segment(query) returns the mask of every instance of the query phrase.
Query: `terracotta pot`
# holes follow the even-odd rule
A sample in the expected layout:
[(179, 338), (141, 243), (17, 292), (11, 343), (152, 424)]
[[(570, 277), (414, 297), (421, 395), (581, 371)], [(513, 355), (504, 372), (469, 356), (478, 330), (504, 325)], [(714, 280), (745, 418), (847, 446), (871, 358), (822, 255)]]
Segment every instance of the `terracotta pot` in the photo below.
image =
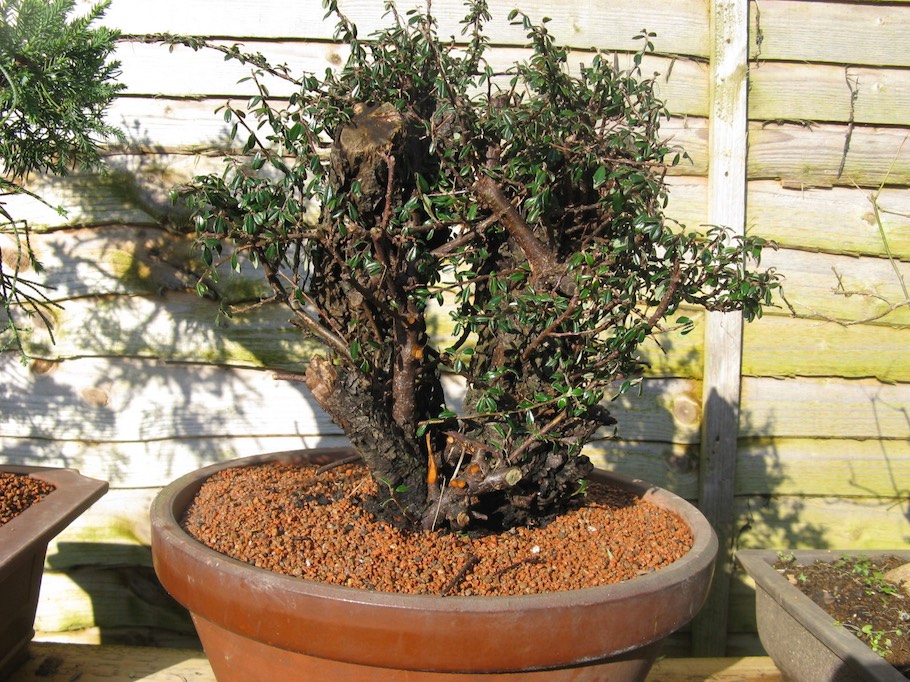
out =
[(740, 550), (735, 556), (756, 583), (756, 614), (759, 637), (765, 650), (787, 679), (810, 682), (907, 682), (906, 678), (853, 634), (835, 625), (833, 618), (772, 567), (779, 559), (779, 553), (793, 555), (800, 564), (810, 564), (819, 561), (833, 562), (848, 554), (860, 554), (871, 559), (886, 555), (897, 556), (910, 561), (910, 550), (881, 551), (823, 550)]
[(391, 594), (323, 584), (273, 573), (229, 558), (193, 540), (177, 522), (206, 478), (221, 469), (278, 460), (322, 463), (353, 452), (344, 448), (259, 456), (210, 466), (175, 481), (161, 492), (152, 505), (152, 550), (155, 569), (164, 587), (190, 611), (218, 682), (329, 680), (451, 680), (473, 678), (480, 673), (499, 673), (497, 679), (586, 680), (643, 680), (659, 650), (661, 640), (691, 620), (704, 602), (713, 572), (718, 541), (708, 522), (695, 508), (677, 496), (646, 484), (598, 471), (596, 479), (628, 489), (681, 516), (694, 532), (694, 547), (685, 557), (660, 571), (619, 584), (568, 592), (512, 597), (447, 597)]
[(0, 465), (0, 470), (10, 473), (27, 474), (51, 483), (56, 487), (54, 491), (0, 528), (0, 654), (0, 680), (4, 678), (26, 658), (28, 644), (34, 635), (33, 629), (48, 543), (108, 490), (108, 483), (83, 476), (76, 470), (28, 466)]

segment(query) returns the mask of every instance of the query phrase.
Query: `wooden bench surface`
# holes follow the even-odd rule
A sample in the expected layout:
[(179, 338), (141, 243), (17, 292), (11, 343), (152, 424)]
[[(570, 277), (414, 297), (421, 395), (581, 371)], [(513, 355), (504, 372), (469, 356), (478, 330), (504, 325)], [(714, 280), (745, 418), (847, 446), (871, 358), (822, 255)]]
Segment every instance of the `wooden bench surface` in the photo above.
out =
[[(215, 678), (204, 654), (200, 650), (141, 647), (31, 642), (29, 660), (10, 677), (8, 682), (120, 682), (173, 682), (180, 679), (189, 682), (214, 682)], [(780, 674), (768, 657), (743, 657), (739, 658), (720, 658), (666, 659), (656, 663), (646, 682), (752, 682), (781, 681)]]

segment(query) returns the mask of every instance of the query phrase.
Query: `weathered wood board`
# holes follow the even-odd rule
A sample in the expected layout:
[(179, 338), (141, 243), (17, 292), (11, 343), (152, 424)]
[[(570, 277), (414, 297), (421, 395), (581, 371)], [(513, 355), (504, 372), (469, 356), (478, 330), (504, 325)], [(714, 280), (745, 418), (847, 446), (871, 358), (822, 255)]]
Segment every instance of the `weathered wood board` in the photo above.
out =
[(785, 278), (782, 289), (784, 301), (777, 295), (778, 309), (769, 309), (768, 314), (785, 314), (789, 311), (801, 317), (850, 324), (862, 322), (903, 327), (910, 323), (910, 308), (906, 304), (905, 283), (910, 282), (910, 261), (890, 261), (886, 258), (866, 258), (786, 249), (763, 254), (763, 264), (776, 268)]
[[(750, 127), (750, 153), (748, 159), (748, 175), (750, 179), (780, 179), (796, 186), (804, 185), (877, 187), (883, 183), (903, 185), (910, 184), (910, 144), (905, 144), (910, 132), (909, 128), (820, 124), (809, 126), (791, 123), (765, 123), (753, 122)], [(225, 102), (221, 99), (201, 100), (123, 98), (116, 101), (108, 115), (108, 121), (127, 130), (128, 144), (135, 148), (160, 152), (215, 152), (229, 147), (229, 126), (214, 111)], [(661, 125), (662, 134), (687, 153), (690, 159), (675, 169), (674, 174), (704, 175), (707, 168), (707, 129), (703, 119), (674, 117)]]
[(907, 328), (866, 324), (846, 326), (833, 322), (766, 314), (763, 318), (745, 327), (742, 374), (751, 376), (774, 377), (841, 377), (846, 379), (873, 378), (883, 382), (910, 382), (910, 355), (907, 351), (908, 335)]
[(771, 437), (740, 441), (736, 475), (736, 490), (739, 495), (764, 495), (860, 498), (907, 499), (910, 494), (910, 441), (906, 438), (885, 439), (870, 437), (866, 439), (781, 438)]
[[(176, 680), (192, 680), (196, 682), (215, 682), (215, 676), (207, 659), (197, 643), (195, 647), (187, 643), (172, 643), (165, 649), (155, 649), (130, 642), (128, 646), (105, 643), (100, 646), (87, 646), (37, 641), (29, 645), (30, 659), (14, 673), (8, 682), (30, 682), (38, 676), (46, 682), (117, 682), (136, 679), (146, 682), (172, 682)], [(684, 651), (678, 651), (679, 658), (666, 657), (656, 662), (646, 679), (650, 682), (689, 682), (696, 680), (703, 682), (780, 682), (781, 676), (771, 659), (754, 653), (727, 658), (688, 658)], [(664, 653), (673, 655), (671, 650)]]
[[(294, 6), (294, 12), (279, 0), (260, 2), (249, 0), (232, 0), (230, 12), (217, 0), (195, 0), (191, 3), (174, 0), (163, 0), (152, 5), (132, 6), (128, 3), (111, 7), (105, 20), (119, 27), (125, 34), (138, 35), (161, 32), (235, 38), (307, 38), (326, 41), (334, 38), (334, 19), (324, 19), (325, 11), (320, 0), (307, 0)], [(681, 0), (670, 5), (656, 0), (591, 3), (560, 7), (558, 13), (548, 0), (528, 0), (521, 4), (521, 10), (537, 21), (544, 17), (552, 17), (547, 29), (561, 41), (576, 47), (607, 46), (616, 49), (636, 50), (640, 45), (633, 38), (645, 28), (658, 34), (660, 52), (704, 56), (708, 53), (706, 32), (708, 17), (703, 3), (693, 0)], [(510, 26), (506, 16), (514, 7), (514, 3), (495, 0), (489, 3), (493, 19), (490, 23), (490, 34), (495, 44), (523, 44), (527, 41), (522, 26)], [(345, 14), (358, 25), (360, 35), (365, 36), (388, 24), (377, 5), (369, 0), (349, 0), (340, 4)], [(439, 22), (439, 33), (443, 36), (461, 36), (461, 21), (466, 13), (462, 0), (441, 0), (433, 3), (433, 11)], [(421, 2), (401, 2), (399, 8), (402, 12), (412, 7), (424, 7)]]
[(846, 380), (832, 377), (786, 380), (763, 377), (746, 377), (743, 381), (743, 410), (740, 422), (740, 438), (770, 436), (783, 438), (854, 439), (908, 439), (908, 407), (910, 403), (910, 384), (884, 384), (874, 380)]
[(856, 3), (774, 0), (760, 0), (751, 14), (751, 57), (757, 60), (772, 60), (818, 62), (880, 66), (910, 66), (910, 43), (905, 39), (910, 26), (910, 16), (905, 3)]
[(892, 125), (907, 126), (906, 112), (910, 106), (910, 73), (903, 69), (817, 63), (760, 61), (754, 63), (750, 72), (749, 115), (751, 119), (769, 121), (797, 121), (852, 122), (858, 125)]
[[(128, 85), (125, 95), (132, 97), (224, 99), (239, 105), (252, 95), (259, 94), (255, 83), (248, 78), (254, 68), (236, 61), (225, 61), (222, 53), (215, 49), (194, 51), (186, 47), (123, 41), (116, 50), (116, 58), (121, 61), (124, 79)], [(657, 93), (675, 115), (705, 116), (708, 84), (706, 64), (701, 60), (675, 56), (669, 57), (652, 54), (641, 60), (640, 71), (645, 78), (654, 78)], [(246, 40), (238, 48), (246, 54), (261, 54), (273, 64), (287, 66), (293, 76), (306, 73), (320, 76), (330, 69), (338, 69), (349, 57), (349, 48), (335, 43), (300, 40), (289, 42)], [(521, 47), (495, 46), (488, 55), (487, 62), (497, 74), (512, 71), (516, 63), (526, 62), (531, 54), (529, 49)], [(262, 73), (258, 78), (273, 98), (286, 98), (299, 89), (292, 81)], [(577, 75), (582, 65), (591, 61), (592, 50), (572, 50), (567, 59), (567, 70)], [(612, 52), (613, 66), (623, 70), (632, 69), (632, 54), (628, 52)], [(229, 48), (235, 43), (215, 40), (211, 45)], [(509, 88), (508, 78), (502, 78), (502, 87)]]
[(753, 548), (779, 548), (784, 549), (827, 548), (859, 551), (886, 548), (906, 548), (910, 543), (910, 508), (906, 499), (883, 498), (787, 497), (737, 497), (737, 508), (740, 531), (735, 546), (740, 549)]

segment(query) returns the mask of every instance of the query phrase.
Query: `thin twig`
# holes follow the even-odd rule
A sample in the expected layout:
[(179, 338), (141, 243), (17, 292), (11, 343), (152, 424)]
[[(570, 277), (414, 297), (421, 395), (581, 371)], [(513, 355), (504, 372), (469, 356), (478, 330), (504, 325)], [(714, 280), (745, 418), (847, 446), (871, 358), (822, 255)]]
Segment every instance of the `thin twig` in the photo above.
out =
[(842, 155), (837, 175), (837, 178), (841, 178), (844, 171), (854, 129), (855, 123), (855, 108), (859, 92), (858, 87), (858, 78), (851, 81), (849, 67), (845, 67), (845, 79), (850, 95), (850, 102), (848, 123)]
[(321, 466), (316, 469), (316, 474), (320, 475), (336, 468), (355, 463), (362, 460), (360, 453), (348, 456)]
[(459, 571), (445, 587), (440, 594), (441, 598), (447, 596), (474, 566), (479, 563), (480, 559), (475, 555), (471, 554), (467, 559)]
[(498, 570), (492, 574), (491, 578), (498, 578), (507, 572), (515, 569), (525, 564), (535, 564), (540, 563), (542, 559), (539, 555), (532, 555), (511, 564)]

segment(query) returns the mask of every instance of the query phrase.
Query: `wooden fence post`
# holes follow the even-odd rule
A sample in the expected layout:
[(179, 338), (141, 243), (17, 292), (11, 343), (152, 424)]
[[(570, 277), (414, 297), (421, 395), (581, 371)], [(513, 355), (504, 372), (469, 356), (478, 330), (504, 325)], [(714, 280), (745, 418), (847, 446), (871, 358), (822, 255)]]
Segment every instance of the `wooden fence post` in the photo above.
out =
[[(694, 656), (723, 656), (726, 648), (734, 514), (733, 510), (742, 359), (742, 316), (738, 313), (712, 313), (706, 317), (702, 426), (699, 483), (699, 505), (717, 532), (720, 546), (714, 581), (707, 603), (693, 624), (692, 651)], [(710, 0), (711, 53), (710, 57), (709, 186), (709, 224), (726, 226), (742, 235), (745, 229), (746, 189), (748, 54), (748, 0)]]

